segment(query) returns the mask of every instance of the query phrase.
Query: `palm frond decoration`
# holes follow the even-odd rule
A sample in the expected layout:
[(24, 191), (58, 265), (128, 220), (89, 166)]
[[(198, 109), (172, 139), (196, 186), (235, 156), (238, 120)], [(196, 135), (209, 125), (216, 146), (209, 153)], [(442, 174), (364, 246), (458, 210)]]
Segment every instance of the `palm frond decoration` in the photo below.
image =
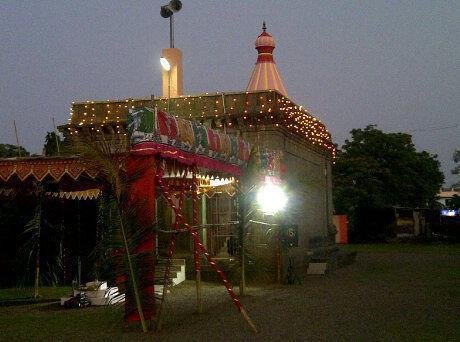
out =
[(98, 207), (96, 227), (95, 245), (89, 256), (93, 260), (94, 266), (94, 277), (96, 280), (105, 279), (109, 276), (113, 276), (110, 265), (110, 256), (108, 251), (113, 248), (121, 248), (121, 246), (114, 246), (114, 242), (113, 236), (118, 230), (118, 228), (114, 229), (116, 222), (113, 217), (115, 205), (113, 198), (108, 193), (103, 192), (98, 201)]
[[(106, 213), (101, 213), (99, 229), (100, 244), (96, 247), (101, 249), (95, 253), (100, 260), (105, 250), (110, 246), (110, 256), (113, 260), (116, 273), (115, 277), (120, 293), (124, 294), (126, 299), (125, 308), (125, 320), (130, 321), (134, 316), (140, 320), (143, 332), (147, 332), (147, 325), (145, 316), (152, 317), (154, 309), (153, 279), (144, 276), (154, 268), (153, 248), (142, 249), (142, 243), (149, 240), (149, 236), (153, 236), (152, 227), (140, 225), (136, 214), (142, 210), (143, 203), (133, 203), (128, 196), (130, 186), (135, 179), (137, 175), (133, 175), (128, 179), (125, 168), (126, 144), (107, 139), (103, 134), (91, 133), (74, 138), (73, 144), (75, 152), (83, 158), (87, 164), (99, 169), (99, 180), (104, 186), (104, 190), (108, 195)], [(151, 293), (142, 289), (152, 288)]]
[(38, 188), (38, 201), (35, 207), (32, 215), (25, 225), (20, 237), (22, 243), (19, 250), (19, 254), (22, 260), (25, 269), (22, 281), (23, 285), (29, 282), (29, 278), (33, 268), (34, 278), (34, 298), (39, 296), (39, 284), (56, 285), (60, 283), (63, 269), (63, 251), (64, 226), (62, 223), (57, 225), (49, 222), (44, 214), (46, 212), (45, 207), (46, 206), (43, 189), (40, 185)]
[(34, 267), (35, 274), (34, 279), (34, 298), (37, 299), (39, 295), (39, 289), (40, 267), (40, 247), (41, 225), (41, 207), (39, 204), (36, 209), (33, 217), (27, 224), (25, 228), (24, 234), (30, 234), (30, 239), (27, 244), (26, 250), (29, 252), (27, 265), (29, 265), (33, 258), (34, 262), (35, 260)]
[(24, 228), (23, 235), (25, 238), (25, 242), (21, 249), (22, 254), (26, 256), (26, 275), (32, 262), (34, 265), (34, 299), (37, 299), (39, 295), (40, 271), (40, 244), (42, 228), (42, 217), (43, 195), (43, 191), (41, 191), (39, 201), (35, 209), (34, 213), (32, 217), (27, 223)]

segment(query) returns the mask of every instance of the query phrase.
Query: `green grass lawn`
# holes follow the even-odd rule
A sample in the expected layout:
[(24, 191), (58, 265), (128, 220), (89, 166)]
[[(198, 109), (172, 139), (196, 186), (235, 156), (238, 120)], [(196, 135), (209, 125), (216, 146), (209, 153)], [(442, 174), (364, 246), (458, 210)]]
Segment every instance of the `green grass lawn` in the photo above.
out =
[[(9, 288), (1, 289), (0, 287), (0, 302), (5, 301), (20, 300), (33, 298), (34, 294), (34, 288)], [(61, 297), (69, 295), (72, 291), (71, 287), (40, 287), (39, 290), (39, 299), (44, 300), (56, 300)]]
[(39, 287), (39, 303), (20, 305), (20, 301), (33, 298), (34, 288), (12, 288), (0, 289), (0, 302), (8, 302), (5, 306), (0, 306), (0, 340), (36, 340), (73, 339), (85, 339), (93, 335), (102, 340), (111, 336), (116, 337), (132, 333), (136, 336), (138, 332), (134, 326), (126, 330), (123, 326), (123, 306), (99, 307), (92, 307), (84, 309), (65, 309), (60, 306), (60, 297), (69, 296), (72, 292), (72, 287)]
[[(454, 284), (460, 280), (460, 269), (450, 262), (446, 262), (442, 256), (458, 256), (460, 262), (460, 244), (424, 244), (397, 243), (393, 244), (356, 244), (344, 245), (340, 247), (342, 250), (364, 254), (381, 255), (381, 262), (363, 265), (356, 276), (372, 280), (393, 281), (398, 281), (402, 276), (409, 277), (417, 281), (414, 286), (419, 283), (428, 286), (432, 286), (460, 296), (460, 286)], [(406, 262), (404, 255), (416, 257), (419, 255), (417, 268), (412, 262)], [(385, 254), (398, 255), (402, 256), (391, 262), (385, 262)]]
[(62, 309), (58, 303), (37, 304), (18, 306), (0, 307), (0, 340), (63, 340), (75, 339), (84, 340), (94, 336), (98, 340), (104, 339), (117, 336), (121, 336), (124, 332), (122, 322), (122, 311), (120, 307), (110, 308), (100, 307), (96, 307), (84, 309)]
[[(393, 295), (402, 303), (402, 311), (407, 310), (406, 316), (402, 314), (401, 321), (396, 320), (388, 324), (386, 331), (393, 340), (396, 335), (402, 340), (420, 340), (433, 341), (456, 340), (460, 338), (460, 244), (452, 244), (394, 243), (392, 244), (364, 244), (346, 245), (339, 247), (343, 250), (357, 252), (361, 259), (358, 272), (354, 273), (354, 281), (360, 282), (369, 287), (380, 283), (382, 290), (382, 296), (387, 291)], [(386, 312), (386, 308), (382, 307), (381, 311)], [(370, 262), (365, 262), (368, 257)], [(396, 305), (395, 303), (385, 305)]]
[(453, 254), (460, 255), (460, 244), (452, 244), (432, 243), (428, 244), (420, 243), (388, 243), (386, 244), (356, 244), (340, 245), (340, 249), (345, 251), (356, 252), (365, 252), (378, 253), (387, 252), (412, 253), (420, 253), (443, 254)]

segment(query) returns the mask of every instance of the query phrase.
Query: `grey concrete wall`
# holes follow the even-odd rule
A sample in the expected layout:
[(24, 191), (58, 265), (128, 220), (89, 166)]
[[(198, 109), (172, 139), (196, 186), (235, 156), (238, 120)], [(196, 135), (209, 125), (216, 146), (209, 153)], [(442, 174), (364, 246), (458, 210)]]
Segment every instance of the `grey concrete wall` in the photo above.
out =
[(287, 167), (287, 173), (284, 180), (288, 183), (289, 197), (289, 206), (279, 221), (299, 225), (299, 247), (284, 249), (282, 261), (284, 274), (287, 267), (289, 257), (297, 268), (303, 267), (313, 251), (326, 245), (331, 228), (333, 211), (332, 196), (332, 181), (331, 172), (332, 162), (330, 154), (287, 132), (280, 128), (273, 127), (260, 130), (256, 132), (252, 131), (242, 132), (243, 137), (251, 142), (255, 148), (277, 150), (283, 151), (284, 163)]

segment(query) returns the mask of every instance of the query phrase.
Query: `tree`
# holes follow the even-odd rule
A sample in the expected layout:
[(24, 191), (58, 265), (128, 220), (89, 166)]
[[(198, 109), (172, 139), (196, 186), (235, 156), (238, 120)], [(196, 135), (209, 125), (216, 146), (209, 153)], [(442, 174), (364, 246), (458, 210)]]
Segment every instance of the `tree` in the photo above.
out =
[(333, 191), (335, 208), (338, 213), (353, 214), (356, 207), (381, 208), (393, 206), (422, 207), (434, 205), (437, 194), (444, 180), (444, 176), (440, 170), (440, 165), (436, 155), (432, 155), (425, 151), (417, 152), (412, 141), (411, 135), (404, 133), (385, 133), (379, 130), (372, 124), (363, 129), (352, 129), (351, 134), (351, 140), (346, 140), (341, 150), (338, 151), (336, 163), (333, 170)]
[[(456, 150), (453, 155), (453, 160), (457, 165), (451, 170), (452, 174), (456, 175), (460, 175), (460, 150)], [(460, 187), (460, 178), (459, 180), (451, 186), (455, 188)]]
[(45, 138), (45, 143), (43, 148), (43, 152), (45, 156), (56, 156), (62, 154), (64, 146), (64, 141), (54, 132), (47, 132), (47, 134)]
[(30, 154), (24, 147), (20, 146), (19, 147), (15, 145), (7, 144), (0, 144), (0, 158), (9, 158), (22, 156), (21, 157), (29, 156)]

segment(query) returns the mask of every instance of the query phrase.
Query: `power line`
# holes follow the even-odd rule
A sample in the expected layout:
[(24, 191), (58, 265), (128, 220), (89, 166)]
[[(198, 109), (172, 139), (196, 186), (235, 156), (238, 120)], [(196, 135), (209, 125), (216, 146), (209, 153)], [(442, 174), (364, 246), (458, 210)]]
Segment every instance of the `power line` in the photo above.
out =
[(460, 126), (460, 124), (457, 124), (453, 125), (440, 127), (424, 128), (409, 130), (406, 131), (410, 132), (428, 132), (441, 130), (453, 128), (458, 127)]

